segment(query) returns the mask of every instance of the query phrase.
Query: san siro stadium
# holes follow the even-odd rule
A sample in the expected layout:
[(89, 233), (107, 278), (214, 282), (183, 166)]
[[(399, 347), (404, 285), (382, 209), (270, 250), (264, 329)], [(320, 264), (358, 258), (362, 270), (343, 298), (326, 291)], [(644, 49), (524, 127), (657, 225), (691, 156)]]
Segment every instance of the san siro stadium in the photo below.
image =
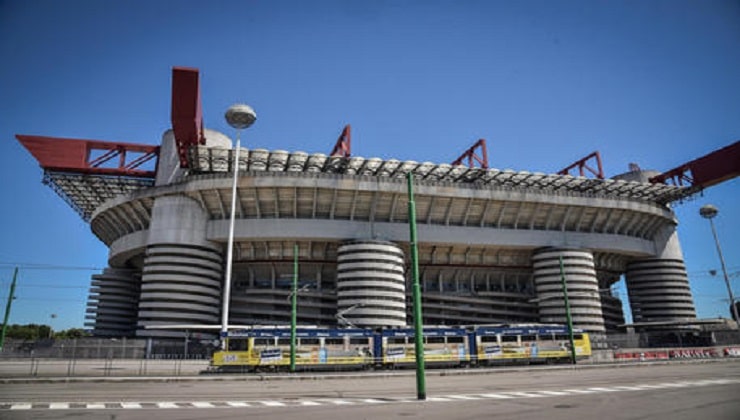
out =
[[(413, 174), (418, 233), (419, 267), (424, 325), (566, 323), (561, 277), (565, 277), (574, 327), (590, 332), (595, 340), (624, 324), (622, 302), (611, 288), (624, 274), (634, 322), (691, 322), (696, 316), (670, 202), (688, 196), (691, 188), (648, 181), (659, 172), (637, 169), (610, 179), (495, 169), (465, 165), (355, 157), (347, 153), (324, 154), (254, 148), (239, 150), (231, 290), (223, 291), (236, 153), (231, 138), (201, 126), (197, 70), (176, 68), (173, 74), (173, 129), (163, 134), (160, 146), (116, 145), (118, 153), (137, 151), (146, 159), (157, 159), (156, 170), (135, 172), (132, 165), (104, 170), (91, 161), (74, 167), (69, 156), (94, 147), (114, 150), (100, 142), (18, 135), (19, 141), (41, 162), (45, 181), (88, 221), (92, 231), (109, 249), (108, 268), (92, 277), (86, 323), (97, 337), (181, 337), (182, 331), (166, 325), (221, 325), (223, 296), (229, 296), (229, 325), (278, 325), (290, 323), (294, 248), (299, 262), (298, 324), (305, 325), (374, 327), (411, 325), (412, 319), (407, 173)], [(56, 148), (64, 153), (48, 153)]]

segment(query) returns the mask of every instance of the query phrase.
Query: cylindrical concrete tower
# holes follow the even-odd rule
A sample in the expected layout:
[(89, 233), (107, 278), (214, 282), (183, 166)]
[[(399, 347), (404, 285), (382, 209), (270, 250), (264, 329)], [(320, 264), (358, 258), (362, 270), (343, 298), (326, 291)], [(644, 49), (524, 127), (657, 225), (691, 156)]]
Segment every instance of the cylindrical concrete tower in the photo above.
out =
[(573, 325), (590, 332), (605, 332), (604, 320), (602, 310), (596, 273), (592, 253), (586, 250), (549, 248), (536, 250), (532, 257), (533, 263), (533, 273), (541, 322), (567, 324), (566, 310), (562, 290), (562, 283), (559, 257), (563, 256), (563, 264)]
[(687, 275), (683, 261), (679, 259), (650, 259), (636, 261), (628, 264), (626, 276), (632, 314), (634, 322), (661, 321), (690, 318), (695, 318), (696, 315)]
[(676, 232), (674, 226), (667, 226), (656, 236), (657, 258), (642, 259), (630, 262), (627, 266), (626, 276), (626, 282), (634, 322), (664, 321), (671, 320), (696, 318), (696, 314), (687, 274)]
[(106, 336), (117, 337), (133, 336), (136, 328), (136, 319), (140, 289), (140, 281), (135, 270), (106, 268), (101, 274), (93, 274), (87, 312), (93, 314), (86, 318), (94, 320), (93, 335), (98, 336)]
[(182, 196), (164, 196), (156, 199), (152, 212), (152, 219), (143, 271), (139, 307), (137, 336), (183, 336), (181, 331), (168, 332), (144, 329), (150, 325), (183, 324), (214, 325), (219, 324), (222, 277), (222, 252), (220, 247), (205, 239), (206, 235), (207, 214), (195, 200)]
[(406, 316), (404, 262), (403, 252), (395, 243), (375, 240), (363, 240), (347, 242), (338, 247), (337, 282), (337, 316), (340, 322), (345, 319), (355, 326), (362, 327), (391, 326), (406, 326)]
[(600, 295), (601, 303), (605, 327), (607, 331), (615, 331), (619, 329), (619, 326), (625, 324), (622, 301), (617, 297), (602, 293)]

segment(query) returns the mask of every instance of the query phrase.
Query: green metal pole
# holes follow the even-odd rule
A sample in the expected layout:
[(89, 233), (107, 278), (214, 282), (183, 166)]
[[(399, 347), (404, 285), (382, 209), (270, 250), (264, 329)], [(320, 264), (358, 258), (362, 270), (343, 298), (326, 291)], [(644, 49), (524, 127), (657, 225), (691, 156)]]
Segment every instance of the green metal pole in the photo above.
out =
[(407, 175), (408, 187), (408, 206), (410, 233), (410, 244), (413, 284), (413, 307), (415, 331), (415, 348), (416, 368), (417, 400), (425, 400), (426, 396), (423, 335), (422, 310), (421, 303), (421, 294), (419, 280), (418, 253), (417, 244), (416, 219), (415, 203), (413, 196), (413, 175), (409, 172)]
[(296, 368), (296, 335), (297, 313), (297, 301), (298, 269), (298, 246), (297, 242), (294, 246), (294, 251), (293, 278), (292, 286), (291, 309), (291, 324), (290, 347), (290, 372), (295, 372)]
[(8, 322), (9, 317), (13, 299), (14, 301), (14, 292), (15, 290), (18, 271), (18, 267), (16, 267), (14, 271), (13, 279), (11, 284), (10, 291), (7, 301), (2, 328), (0, 335), (0, 351), (2, 351), (4, 344)]
[(571, 349), (571, 363), (575, 365), (576, 363), (576, 350), (574, 340), (573, 324), (571, 314), (566, 280), (564, 272), (564, 264), (562, 254), (559, 258), (560, 266), (560, 270), (562, 285), (566, 314), (570, 345)]

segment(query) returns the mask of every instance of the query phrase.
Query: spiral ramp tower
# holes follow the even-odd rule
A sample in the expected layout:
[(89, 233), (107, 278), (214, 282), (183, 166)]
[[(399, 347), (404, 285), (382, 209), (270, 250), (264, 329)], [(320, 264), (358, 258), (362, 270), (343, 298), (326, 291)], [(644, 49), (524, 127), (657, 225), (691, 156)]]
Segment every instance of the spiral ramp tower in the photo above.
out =
[(626, 278), (634, 322), (643, 322), (666, 321), (695, 318), (696, 314), (684, 262), (679, 259), (645, 259), (630, 263), (627, 268)]
[(188, 324), (215, 325), (219, 323), (222, 277), (222, 249), (205, 238), (207, 215), (198, 203), (186, 197), (176, 196), (165, 196), (155, 199), (152, 211), (152, 227), (149, 232), (142, 272), (137, 331), (136, 335), (140, 337), (155, 336), (170, 336), (179, 337), (183, 335), (175, 331), (150, 329), (169, 324)]
[(374, 240), (358, 240), (344, 243), (338, 248), (337, 265), (337, 313), (340, 321), (360, 327), (406, 326), (406, 311), (404, 261), (403, 251), (393, 243)]
[[(594, 266), (593, 255), (588, 250), (566, 249), (553, 249), (548, 248), (536, 251), (532, 256), (534, 280), (537, 291), (537, 298), (541, 322), (563, 324), (567, 323), (565, 300), (563, 292), (563, 276), (566, 284), (571, 315), (574, 327), (590, 332), (605, 333), (605, 329), (598, 283)], [(561, 273), (561, 258), (562, 260), (562, 276)]]
[(92, 333), (96, 336), (107, 337), (133, 336), (135, 331), (140, 291), (140, 273), (133, 269), (121, 269), (107, 268), (100, 274), (92, 275), (91, 287), (87, 307), (87, 319), (91, 320)]
[(666, 225), (656, 234), (656, 247), (660, 250), (654, 258), (647, 258), (635, 259), (627, 265), (625, 278), (634, 322), (639, 323), (682, 321), (696, 319), (696, 314), (693, 299), (686, 270), (674, 225)]

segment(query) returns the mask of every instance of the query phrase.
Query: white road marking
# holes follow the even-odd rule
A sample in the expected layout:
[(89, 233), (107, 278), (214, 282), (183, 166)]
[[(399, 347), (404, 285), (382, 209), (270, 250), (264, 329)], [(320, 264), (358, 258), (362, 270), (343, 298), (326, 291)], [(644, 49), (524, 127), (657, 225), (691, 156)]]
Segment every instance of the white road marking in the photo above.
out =
[(554, 396), (559, 396), (570, 395), (570, 393), (569, 392), (561, 391), (534, 391), (541, 394), (542, 394)]
[(691, 386), (691, 385), (684, 383), (661, 383), (663, 384), (659, 384), (664, 387), (677, 388), (681, 388), (689, 386)]
[(596, 391), (584, 389), (568, 389), (564, 391), (566, 391), (571, 393), (580, 394), (590, 394), (598, 392)]
[(505, 399), (510, 399), (515, 398), (514, 396), (502, 394), (492, 394), (489, 393), (485, 394), (477, 394), (485, 398)]
[(434, 402), (447, 402), (452, 401), (451, 399), (443, 397), (429, 397), (425, 400), (427, 401)]
[(280, 407), (285, 406), (285, 403), (278, 401), (264, 400), (266, 401), (260, 401), (258, 402), (266, 406), (273, 407)]
[(313, 401), (301, 401), (300, 404), (302, 406), (320, 406), (321, 404), (317, 402)]
[(337, 405), (350, 405), (354, 404), (354, 402), (343, 400), (330, 400), (331, 403)]
[(450, 395), (446, 396), (446, 397), (454, 399), (467, 400), (476, 400), (481, 398), (479, 398), (474, 396), (462, 395)]
[(538, 398), (545, 397), (545, 395), (537, 394), (530, 392), (506, 392), (506, 394), (515, 395), (513, 396), (528, 398)]
[(251, 407), (251, 405), (245, 402), (238, 401), (235, 401), (231, 402), (227, 402), (225, 403), (231, 407)]
[[(384, 399), (368, 398), (353, 400), (337, 399), (317, 400), (278, 400), (246, 401), (198, 401), (189, 403), (165, 401), (157, 402), (93, 402), (89, 403), (73, 402), (64, 402), (36, 403), (35, 409), (64, 410), (74, 405), (75, 409), (99, 410), (104, 409), (139, 409), (143, 408), (142, 404), (147, 404), (147, 408), (167, 409), (253, 407), (260, 405), (267, 407), (321, 406), (328, 404), (341, 405), (425, 402), (406, 398), (390, 398)], [(740, 378), (722, 378), (691, 381), (669, 382), (654, 384), (636, 384), (606, 387), (593, 387), (577, 389), (518, 391), (502, 391), (495, 393), (469, 394), (465, 395), (459, 394), (428, 396), (426, 402), (455, 402), (485, 398), (492, 399), (511, 399), (556, 397), (613, 392), (638, 391), (707, 386), (711, 386), (740, 383)], [(35, 408), (33, 403), (21, 402), (4, 404), (0, 410), (30, 410)]]

